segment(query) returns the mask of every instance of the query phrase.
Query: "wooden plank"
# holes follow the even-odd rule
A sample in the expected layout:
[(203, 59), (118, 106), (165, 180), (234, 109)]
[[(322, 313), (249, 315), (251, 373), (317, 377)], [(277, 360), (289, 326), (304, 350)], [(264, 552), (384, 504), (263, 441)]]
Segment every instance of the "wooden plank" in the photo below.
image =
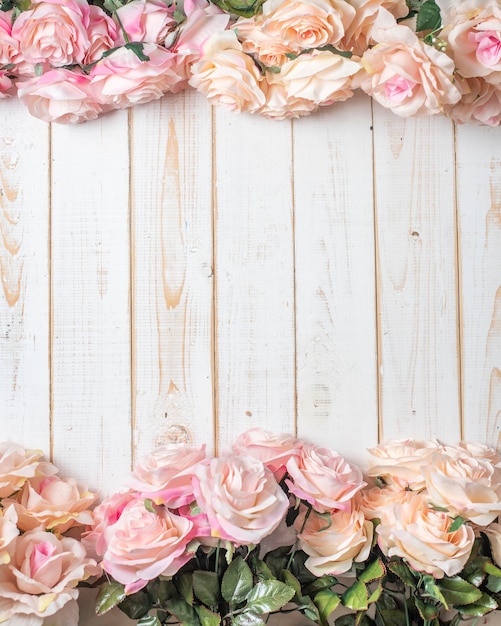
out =
[(462, 344), (465, 438), (481, 441), (497, 447), (501, 446), (501, 145), (499, 128), (465, 127), (457, 128), (457, 194), (460, 223)]
[(133, 113), (132, 136), (132, 165), (134, 310), (134, 442), (136, 454), (140, 456), (149, 452), (153, 446), (170, 441), (187, 441), (206, 442), (211, 450), (214, 430), (212, 377), (213, 353), (212, 297), (213, 283), (212, 256), (212, 133), (211, 109), (198, 93), (184, 92), (135, 109)]
[(49, 353), (49, 127), (44, 123), (32, 118), (20, 102), (13, 100), (2, 100), (2, 125), (0, 133), (0, 387), (0, 410), (3, 440), (15, 441), (25, 446), (42, 449), (48, 457), (50, 450), (50, 384)]
[(334, 449), (353, 460), (365, 460), (365, 448), (377, 444), (378, 430), (374, 230), (372, 180), (372, 120), (370, 99), (359, 93), (347, 102), (338, 104), (294, 124), (294, 155), (296, 259), (296, 306), (298, 415), (298, 431), (301, 436)]
[(447, 441), (459, 439), (461, 433), (458, 332), (456, 221), (454, 197), (454, 141), (452, 123), (444, 118), (402, 119), (374, 105), (375, 174), (375, 190), (377, 225), (378, 295), (378, 313), (380, 356), (380, 391), (383, 438), (407, 436), (417, 438), (437, 437)]
[(131, 390), (130, 386), (129, 243), (128, 195), (129, 191), (128, 126), (126, 111), (111, 113), (99, 120), (72, 127), (52, 125), (52, 299), (53, 439), (54, 457), (62, 472), (75, 476), (92, 488), (100, 487), (104, 493), (118, 488), (130, 466), (130, 407)]
[(238, 115), (217, 107), (215, 135), (215, 191), (216, 345), (218, 441), (222, 445), (232, 441), (242, 432), (252, 426), (260, 426), (269, 430), (294, 432), (295, 428), (295, 381), (293, 217), (292, 172), (292, 139), (290, 122), (276, 122), (250, 115)]

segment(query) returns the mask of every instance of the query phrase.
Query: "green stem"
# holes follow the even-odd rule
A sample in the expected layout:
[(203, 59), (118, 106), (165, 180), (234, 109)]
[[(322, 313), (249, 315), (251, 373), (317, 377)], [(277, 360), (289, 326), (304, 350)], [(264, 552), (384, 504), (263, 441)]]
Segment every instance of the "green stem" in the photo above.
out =
[[(289, 570), (298, 547), (298, 540), (296, 540), (293, 547), (292, 551), (287, 564), (286, 569)], [(302, 533), (305, 527), (307, 521), (312, 511), (312, 507), (309, 503), (308, 505), (308, 509), (306, 513), (300, 530), (298, 534)]]

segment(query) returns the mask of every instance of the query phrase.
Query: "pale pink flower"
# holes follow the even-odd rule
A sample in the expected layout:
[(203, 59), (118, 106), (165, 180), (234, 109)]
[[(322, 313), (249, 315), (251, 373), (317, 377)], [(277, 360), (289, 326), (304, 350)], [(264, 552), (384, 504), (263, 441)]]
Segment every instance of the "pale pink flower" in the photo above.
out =
[(19, 42), (20, 50), (25, 61), (32, 64), (42, 64), (46, 66), (59, 67), (82, 62), (89, 46), (89, 40), (87, 30), (89, 23), (89, 5), (86, 0), (33, 0), (31, 8), (21, 12), (15, 21), (12, 30), (12, 34)]
[(285, 480), (290, 492), (308, 503), (318, 512), (328, 512), (335, 509), (350, 510), (353, 497), (365, 486), (360, 469), (354, 465), (350, 465), (343, 457), (336, 452), (310, 443), (303, 444), (300, 457), (291, 457), (287, 464), (287, 468), (290, 479)]
[(258, 427), (247, 430), (237, 438), (233, 444), (232, 449), (235, 454), (239, 454), (248, 455), (258, 459), (269, 469), (274, 473), (278, 482), (283, 475), (288, 461), (291, 457), (300, 454), (301, 442), (296, 438), (290, 435), (283, 433), (273, 433)]
[(41, 76), (17, 82), (18, 94), (21, 101), (26, 105), (33, 116), (47, 122), (56, 122), (65, 124), (72, 123), (78, 123), (98, 118), (104, 107), (96, 101), (91, 89), (89, 77), (82, 72), (77, 70), (72, 71), (64, 68), (59, 68), (48, 71)]
[[(59, 539), (52, 533), (35, 530), (26, 532), (16, 539), (10, 563), (0, 566), (0, 623), (25, 624), (29, 615), (29, 626), (40, 626), (51, 623), (63, 623), (67, 626), (78, 626), (78, 609), (76, 603), (78, 592), (76, 584), (99, 572), (94, 561), (86, 557), (84, 548), (77, 540), (66, 537)], [(63, 615), (62, 622), (57, 619)]]
[(447, 508), (454, 517), (458, 515), (481, 526), (488, 526), (501, 512), (501, 470), (492, 465), (490, 461), (481, 458), (477, 459), (467, 454), (447, 454), (443, 452), (437, 452), (422, 470), (426, 483), (428, 499), (433, 505)]
[(482, 531), (488, 538), (492, 554), (493, 559), (497, 566), (501, 568), (501, 524), (497, 522), (493, 522)]
[(11, 97), (15, 92), (15, 84), (11, 77), (10, 78), (10, 73), (0, 69), (0, 99)]
[(142, 497), (151, 499), (157, 504), (164, 504), (171, 508), (176, 508), (190, 503), (195, 499), (193, 493), (193, 478), (196, 466), (206, 458), (205, 445), (195, 446), (170, 444), (158, 447), (138, 462), (131, 476), (127, 482), (127, 486), (139, 492)]
[(169, 33), (176, 28), (177, 23), (172, 14), (172, 12), (162, 0), (132, 0), (118, 8), (114, 16), (118, 29), (118, 41), (119, 45), (123, 45), (126, 41), (122, 31), (122, 27), (125, 32), (129, 41), (136, 42), (145, 42), (163, 45), (166, 38)]
[(174, 53), (154, 44), (146, 43), (143, 47), (143, 53), (148, 57), (147, 61), (140, 60), (133, 50), (123, 47), (117, 49), (97, 63), (90, 72), (92, 92), (97, 100), (104, 106), (112, 108), (124, 108), (158, 99), (168, 92), (177, 92), (183, 88), (182, 78), (176, 70), (176, 62)]
[(20, 532), (20, 531), (17, 525), (17, 515), (14, 506), (8, 506), (4, 509), (0, 509), (0, 566), (10, 562), (12, 550), (16, 539)]
[(345, 0), (267, 0), (262, 7), (262, 26), (267, 34), (276, 40), (282, 41), (296, 51), (327, 45), (341, 46), (346, 30), (355, 16), (355, 9)]
[(393, 483), (383, 488), (376, 486), (361, 491), (360, 508), (368, 520), (379, 519), (383, 525), (391, 525), (394, 521), (394, 506), (400, 504), (406, 500), (408, 492), (396, 483)]
[(396, 24), (395, 18), (382, 8), (373, 35), (378, 44), (364, 53), (361, 60), (364, 70), (360, 77), (360, 87), (376, 101), (396, 114), (403, 117), (413, 116), (420, 117), (443, 113), (444, 107), (457, 102), (460, 98), (460, 93), (453, 81), (454, 63), (446, 54), (426, 44), (408, 27)]
[(107, 549), (103, 557), (102, 566), (113, 578), (124, 585), (127, 595), (136, 592), (159, 575), (172, 576), (192, 557), (192, 553), (187, 551), (188, 544), (192, 538), (193, 523), (186, 518), (173, 514), (165, 506), (158, 507), (155, 512), (148, 511), (142, 501), (136, 500), (125, 505), (118, 520), (110, 529), (107, 539)]
[(84, 526), (92, 523), (92, 515), (89, 509), (96, 499), (96, 495), (80, 487), (73, 478), (62, 479), (55, 476), (34, 478), (25, 484), (15, 499), (8, 499), (3, 502), (15, 506), (18, 517), (18, 525), (21, 530), (31, 530), (40, 526), (47, 530), (51, 530), (57, 533), (62, 533), (75, 526)]
[(52, 464), (43, 460), (43, 453), (38, 450), (27, 450), (17, 444), (6, 442), (0, 444), (0, 499), (11, 495), (22, 487), (26, 481), (37, 476), (48, 476), (57, 473), (57, 468)]
[(469, 558), (475, 538), (474, 530), (467, 524), (461, 525), (456, 531), (450, 532), (452, 520), (446, 512), (435, 510), (428, 506), (424, 494), (413, 492), (407, 492), (408, 496), (405, 502), (394, 507), (395, 519), (391, 525), (379, 525), (376, 529), (379, 545), (385, 555), (391, 558), (396, 556), (405, 559), (413, 569), (430, 574), (437, 578), (455, 575), (461, 571)]
[(232, 111), (256, 113), (265, 102), (265, 96), (260, 85), (262, 78), (259, 71), (251, 57), (242, 51), (242, 47), (233, 31), (223, 31), (212, 36), (208, 39), (203, 48), (203, 55), (199, 61), (192, 66), (192, 76), (188, 83), (206, 96), (210, 104), (219, 104)]
[(394, 484), (402, 488), (409, 488), (415, 490), (424, 489), (425, 481), (421, 471), (422, 467), (430, 462), (431, 456), (441, 447), (437, 441), (429, 440), (393, 439), (368, 450), (371, 457), (369, 460), (368, 475), (375, 477), (379, 476), (387, 484)]
[(195, 492), (197, 503), (208, 518), (212, 529), (212, 536), (228, 540), (238, 544), (257, 544), (265, 537), (274, 531), (286, 514), (289, 504), (287, 497), (278, 484), (271, 471), (264, 466), (262, 462), (253, 457), (234, 454), (214, 459), (198, 466), (196, 471)]
[(267, 81), (262, 85), (266, 96), (266, 101), (259, 111), (259, 114), (269, 119), (278, 120), (296, 118), (308, 115), (317, 110), (319, 106), (316, 102), (302, 98), (296, 98), (288, 95), (287, 91), (285, 86), (279, 83), (269, 83)]
[(17, 39), (12, 36), (12, 24), (13, 10), (8, 11), (0, 11), (0, 66), (15, 64), (20, 61), (19, 42)]
[(103, 53), (117, 46), (118, 32), (115, 22), (97, 5), (89, 5), (89, 24), (87, 30), (89, 41), (89, 46), (85, 53), (83, 60), (84, 65), (91, 64), (101, 59)]
[(320, 515), (312, 510), (309, 515), (303, 510), (293, 523), (298, 534), (299, 546), (308, 556), (304, 566), (318, 578), (327, 574), (336, 575), (342, 574), (350, 570), (354, 562), (363, 562), (368, 558), (371, 548), (373, 533), (373, 524), (365, 519), (362, 511), (349, 509), (345, 511), (336, 510), (328, 515)]

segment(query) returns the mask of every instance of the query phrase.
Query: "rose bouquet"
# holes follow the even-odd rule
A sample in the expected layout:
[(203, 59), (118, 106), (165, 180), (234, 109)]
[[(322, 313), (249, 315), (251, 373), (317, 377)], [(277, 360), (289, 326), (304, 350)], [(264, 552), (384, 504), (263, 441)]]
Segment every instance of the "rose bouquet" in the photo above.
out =
[(343, 626), (455, 626), (495, 610), (501, 598), (501, 526), (496, 520), (501, 511), (501, 458), (494, 450), (478, 444), (443, 445), (435, 441), (393, 441), (372, 449), (365, 479), (360, 469), (335, 452), (285, 434), (277, 435), (253, 428), (217, 457), (207, 457), (204, 446), (161, 446), (138, 463), (127, 482), (127, 489), (105, 499), (94, 511), (94, 522), (83, 538), (84, 543), (106, 573), (97, 598), (97, 614), (103, 614), (116, 605), (141, 626), (184, 624), (192, 626), (257, 626), (265, 623), (271, 614), (297, 612), (315, 624)]
[(78, 626), (77, 586), (101, 571), (87, 554), (79, 538), (79, 530), (93, 522), (90, 508), (95, 499), (94, 494), (78, 487), (74, 479), (64, 479), (57, 476), (58, 470), (53, 464), (44, 460), (40, 451), (26, 450), (17, 444), (3, 443), (0, 447), (0, 622), (14, 626)]
[(497, 0), (253, 0), (0, 0), (0, 98), (17, 94), (33, 115), (47, 121), (74, 123), (93, 119), (107, 111), (144, 103), (184, 89), (188, 84), (205, 94), (209, 102), (239, 112), (257, 113), (274, 120), (305, 116), (321, 107), (349, 99), (358, 88), (399, 116), (423, 116), (445, 114), (458, 123), (501, 124), (501, 5)]

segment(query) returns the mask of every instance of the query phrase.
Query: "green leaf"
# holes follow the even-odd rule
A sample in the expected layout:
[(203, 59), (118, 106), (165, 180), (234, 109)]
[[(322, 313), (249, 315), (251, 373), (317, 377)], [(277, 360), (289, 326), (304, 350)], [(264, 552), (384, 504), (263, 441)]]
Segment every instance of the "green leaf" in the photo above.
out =
[(201, 626), (198, 616), (193, 608), (183, 600), (179, 598), (169, 598), (164, 604), (163, 608), (169, 613), (175, 616), (180, 622), (184, 622), (192, 626)]
[(119, 608), (129, 617), (134, 620), (137, 620), (147, 615), (153, 603), (149, 594), (142, 590), (130, 595), (129, 595), (120, 603)]
[(488, 561), (487, 557), (483, 556), (478, 556), (468, 562), (461, 572), (461, 577), (477, 587), (481, 585), (486, 575), (484, 567)]
[(433, 599), (443, 604), (447, 610), (449, 606), (446, 600), (442, 594), (441, 589), (437, 586), (436, 581), (434, 577), (430, 575), (423, 576), (424, 588), (427, 594)]
[(256, 577), (260, 580), (271, 580), (275, 579), (275, 577), (270, 569), (263, 560), (258, 558), (254, 552), (249, 559), (250, 566), (252, 570)]
[(96, 599), (96, 611), (97, 615), (103, 615), (124, 600), (126, 596), (123, 585), (114, 581), (113, 582), (105, 583), (101, 586)]
[(284, 583), (291, 587), (295, 590), (295, 595), (300, 598), (302, 593), (301, 590), (301, 585), (297, 578), (288, 570), (283, 570), (282, 573), (281, 578)]
[(395, 609), (384, 609), (379, 612), (382, 622), (380, 622), (386, 626), (402, 626), (406, 624), (406, 616), (403, 610)]
[(247, 596), (247, 608), (250, 610), (262, 615), (271, 612), (277, 611), (290, 601), (295, 594), (295, 590), (291, 587), (279, 581), (264, 581), (258, 582)]
[(290, 547), (283, 547), (274, 550), (266, 554), (264, 558), (265, 563), (273, 574), (275, 578), (279, 577), (281, 571), (287, 568), (287, 565), (289, 558)]
[(193, 590), (196, 597), (202, 602), (210, 607), (214, 607), (218, 605), (220, 597), (219, 588), (219, 577), (215, 572), (196, 570), (198, 571), (193, 572)]
[(303, 601), (298, 605), (298, 611), (304, 614), (306, 618), (315, 623), (319, 623), (320, 617), (319, 610), (310, 598), (308, 602), (302, 603), (306, 600), (307, 596), (302, 598)]
[(246, 610), (234, 617), (233, 617), (231, 622), (232, 626), (265, 626), (266, 622), (263, 619), (261, 615), (251, 610)]
[(222, 596), (228, 603), (235, 604), (241, 603), (245, 600), (252, 589), (253, 585), (253, 578), (252, 571), (240, 555), (234, 559), (224, 573), (221, 586), (221, 592)]
[(143, 53), (143, 44), (138, 42), (129, 42), (123, 45), (126, 49), (130, 49), (141, 61), (149, 61), (150, 57)]
[(369, 583), (379, 579), (383, 577), (386, 573), (386, 569), (382, 560), (381, 559), (377, 559), (367, 565), (363, 571), (357, 577), (359, 581), (365, 583)]
[(339, 605), (341, 601), (339, 594), (329, 589), (324, 589), (316, 594), (313, 601), (318, 609), (321, 624), (326, 624), (329, 617), (332, 613)]
[(448, 533), (450, 533), (454, 532), (460, 528), (467, 520), (460, 516), (458, 516), (454, 518), (454, 520), (448, 529)]
[(498, 576), (489, 575), (487, 579), (486, 586), (488, 590), (494, 593), (500, 593), (501, 591), (501, 578), (497, 577)]
[(162, 626), (161, 622), (160, 621), (157, 616), (149, 615), (146, 616), (142, 618), (137, 622), (138, 626)]
[(368, 606), (368, 591), (366, 585), (361, 582), (357, 581), (342, 594), (342, 601), (343, 605), (355, 611), (363, 610), (367, 610)]
[(415, 587), (418, 576), (402, 561), (391, 561), (388, 565), (388, 569), (398, 577), (405, 584), (411, 587)]
[(211, 0), (211, 2), (226, 12), (236, 15), (246, 17), (251, 17), (257, 13), (264, 0)]
[(220, 626), (221, 619), (219, 614), (214, 613), (204, 606), (200, 605), (195, 607), (198, 617), (202, 626)]
[(440, 607), (434, 604), (427, 603), (418, 597), (415, 597), (415, 604), (418, 610), (420, 615), (423, 620), (432, 620), (439, 616)]
[(154, 503), (151, 499), (145, 499), (144, 502), (145, 509), (149, 512), (155, 514), (157, 513)]
[(323, 589), (330, 588), (337, 584), (338, 582), (337, 578), (331, 575), (325, 575), (316, 579), (307, 585), (303, 590), (304, 594), (313, 595), (317, 592)]
[(452, 605), (468, 605), (480, 599), (482, 595), (481, 591), (473, 585), (464, 580), (458, 576), (453, 577), (445, 577), (437, 582), (437, 585), (441, 593), (447, 604)]
[(378, 601), (381, 596), (383, 589), (382, 581), (379, 581), (378, 585), (371, 594), (368, 599), (368, 603), (369, 605), (373, 603)]
[[(176, 586), (183, 600), (189, 605), (193, 605), (193, 573), (184, 573), (176, 577)], [(165, 596), (164, 600), (167, 598)]]
[(416, 25), (416, 32), (431, 30), (432, 31), (439, 29), (442, 23), (440, 11), (434, 0), (426, 0), (421, 6), (418, 11)]
[(487, 574), (492, 575), (497, 577), (501, 577), (501, 569), (496, 566), (492, 563), (488, 561), (489, 562), (486, 562), (484, 566), (484, 570)]
[(473, 618), (474, 617), (480, 617), (498, 608), (497, 602), (487, 594), (484, 592), (479, 600), (466, 606), (455, 606), (454, 608), (458, 610), (461, 616)]

